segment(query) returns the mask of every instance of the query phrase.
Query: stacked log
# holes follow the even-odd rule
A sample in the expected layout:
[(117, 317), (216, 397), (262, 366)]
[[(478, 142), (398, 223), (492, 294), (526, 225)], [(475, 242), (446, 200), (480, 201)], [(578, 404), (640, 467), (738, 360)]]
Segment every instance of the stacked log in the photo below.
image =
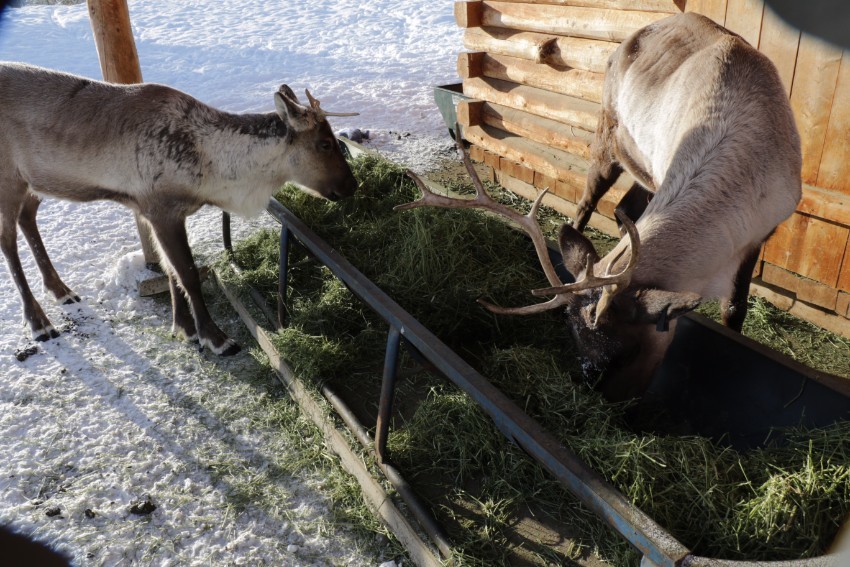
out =
[[(457, 68), (463, 83), (464, 94), (474, 100), (460, 104), (458, 115), (465, 138), (479, 149), (473, 155), (494, 163), (494, 176), (508, 188), (527, 197), (533, 197), (537, 189), (548, 188), (551, 195), (547, 202), (567, 215), (573, 214), (586, 182), (587, 161), (601, 103), (605, 69), (608, 59), (620, 42), (642, 27), (681, 10), (674, 0), (599, 0), (493, 1), (456, 2), (455, 15), (458, 25), (465, 28), (463, 42), (468, 52), (459, 54)], [(613, 208), (632, 182), (623, 178), (604, 199), (590, 223), (615, 235)]]
[[(762, 0), (473, 0), (454, 3), (456, 23), (464, 29), (463, 43), (467, 52), (459, 54), (457, 67), (468, 101), (459, 104), (458, 117), (466, 139), (473, 144), (472, 157), (493, 167), (493, 179), (513, 192), (532, 199), (542, 188), (551, 191), (544, 202), (571, 217), (585, 185), (589, 147), (596, 127), (607, 60), (618, 44), (639, 28), (681, 11), (698, 11), (745, 38), (774, 61), (785, 84), (803, 138), (804, 170), (804, 195), (796, 214), (779, 228), (763, 250), (753, 291), (813, 322), (850, 337), (850, 142), (850, 105), (850, 55), (790, 27), (764, 7)], [(601, 202), (589, 224), (616, 236), (613, 209), (633, 181), (625, 174)]]

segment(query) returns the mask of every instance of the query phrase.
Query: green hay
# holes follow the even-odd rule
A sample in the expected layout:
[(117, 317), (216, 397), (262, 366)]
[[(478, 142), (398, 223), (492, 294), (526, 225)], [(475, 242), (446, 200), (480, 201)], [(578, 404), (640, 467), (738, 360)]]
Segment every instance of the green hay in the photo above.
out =
[[(574, 346), (561, 316), (553, 312), (525, 318), (497, 318), (474, 303), (480, 296), (508, 306), (531, 302), (527, 290), (545, 283), (527, 238), (477, 211), (424, 208), (395, 214), (391, 207), (417, 198), (417, 191), (399, 167), (369, 155), (351, 163), (361, 187), (357, 197), (334, 204), (317, 200), (287, 187), (278, 198), (354, 264), (627, 497), (697, 554), (727, 559), (776, 560), (823, 555), (850, 508), (850, 424), (844, 423), (813, 431), (793, 429), (782, 432), (783, 444), (741, 454), (703, 437), (650, 435), (631, 431), (626, 422), (627, 404), (612, 404), (582, 383)], [(461, 564), (501, 564), (510, 561), (510, 522), (519, 506), (528, 506), (571, 524), (578, 532), (579, 547), (595, 550), (615, 565), (638, 564), (639, 558), (623, 540), (584, 509), (540, 467), (502, 437), (474, 401), (443, 380), (432, 377), (428, 394), (405, 424), (396, 425), (389, 440), (392, 457), (415, 483), (445, 477), (448, 499), (436, 501), (441, 519), (454, 525), (452, 537)], [(291, 252), (291, 325), (276, 336), (277, 346), (300, 376), (318, 383), (335, 378), (357, 385), (379, 385), (387, 328), (323, 268), (296, 247)], [(277, 284), (277, 235), (264, 232), (236, 246), (246, 280), (273, 299)], [(751, 333), (783, 335), (792, 326), (783, 319), (772, 319), (767, 331), (759, 322), (769, 310), (754, 301)], [(805, 345), (836, 346), (840, 358), (848, 343), (816, 333), (792, 348), (800, 355)], [(472, 522), (461, 511), (474, 510), (486, 519)], [(541, 551), (541, 562), (564, 560)], [(550, 210), (552, 228), (558, 219)]]
[[(812, 368), (844, 377), (850, 377), (850, 339), (824, 331), (815, 326), (773, 306), (763, 299), (751, 297), (749, 301), (749, 308), (742, 332), (743, 334)], [(720, 322), (720, 306), (715, 302), (702, 306), (699, 311), (703, 314)]]

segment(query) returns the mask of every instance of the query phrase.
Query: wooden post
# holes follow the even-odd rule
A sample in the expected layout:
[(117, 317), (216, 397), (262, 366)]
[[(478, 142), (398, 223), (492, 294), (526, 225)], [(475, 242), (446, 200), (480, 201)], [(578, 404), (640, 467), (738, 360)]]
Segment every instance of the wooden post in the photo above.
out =
[[(123, 84), (142, 83), (142, 76), (137, 51), (132, 33), (127, 0), (87, 0), (91, 24), (104, 80), (114, 83)], [(158, 258), (153, 246), (149, 227), (136, 215), (136, 221), (145, 261), (148, 267), (157, 267)]]

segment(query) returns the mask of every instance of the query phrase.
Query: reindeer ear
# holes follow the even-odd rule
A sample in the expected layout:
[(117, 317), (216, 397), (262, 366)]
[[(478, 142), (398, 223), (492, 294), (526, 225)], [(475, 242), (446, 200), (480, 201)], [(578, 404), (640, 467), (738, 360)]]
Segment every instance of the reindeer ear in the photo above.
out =
[(274, 94), (275, 107), (277, 112), (281, 119), (292, 127), (296, 132), (307, 130), (314, 126), (315, 122), (315, 114), (298, 102), (291, 90), (288, 86), (282, 85), (279, 91)]
[(559, 235), (559, 244), (563, 260), (563, 265), (570, 273), (575, 278), (584, 271), (587, 263), (588, 255), (594, 264), (600, 259), (590, 240), (571, 226), (565, 223), (561, 225)]
[(636, 323), (656, 323), (658, 331), (667, 331), (667, 322), (698, 307), (702, 300), (699, 294), (691, 292), (675, 292), (663, 290), (642, 288), (632, 293), (625, 293), (618, 296), (614, 299), (619, 312)]
[(278, 92), (283, 96), (292, 100), (296, 102), (299, 102), (293, 90), (286, 84), (282, 84), (279, 88)]

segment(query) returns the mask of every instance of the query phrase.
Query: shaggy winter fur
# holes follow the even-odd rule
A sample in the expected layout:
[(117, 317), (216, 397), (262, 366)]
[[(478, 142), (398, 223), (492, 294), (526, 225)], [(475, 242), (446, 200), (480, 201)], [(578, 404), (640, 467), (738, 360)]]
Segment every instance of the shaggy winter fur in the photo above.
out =
[(48, 258), (34, 219), (43, 195), (79, 201), (114, 200), (134, 209), (150, 226), (171, 283), (174, 332), (199, 342), (219, 354), (234, 354), (240, 349), (213, 323), (202, 298), (198, 271), (193, 261), (185, 228), (185, 218), (207, 203), (241, 215), (256, 215), (266, 206), (272, 193), (288, 180), (315, 194), (331, 199), (352, 195), (357, 185), (317, 101), (311, 100), (311, 107), (302, 106), (285, 84), (274, 96), (276, 113), (237, 115), (218, 111), (175, 89), (158, 84), (114, 85), (22, 64), (0, 62), (0, 246), (23, 300), (24, 315), (37, 341), (58, 336), (28, 287), (17, 252), (16, 223), (30, 244), (47, 289), (63, 304), (80, 300), (61, 280)]
[(561, 233), (565, 257), (572, 259), (571, 272), (579, 274), (590, 253), (595, 274), (616, 273), (628, 262), (630, 241), (625, 237), (612, 252), (600, 260), (581, 233), (598, 201), (624, 169), (654, 194), (636, 224), (640, 237), (640, 258), (627, 289), (619, 291), (597, 328), (593, 328), (593, 315), (599, 291), (579, 293), (570, 308), (575, 333), (594, 367), (606, 370), (603, 386), (611, 398), (624, 398), (642, 394), (670, 342), (673, 332), (659, 332), (670, 320), (696, 306), (703, 299), (720, 298), (726, 324), (739, 331), (746, 314), (746, 298), (759, 247), (781, 221), (792, 215), (801, 196), (801, 155), (799, 138), (785, 92), (773, 63), (741, 38), (699, 14), (689, 13), (666, 18), (636, 32), (619, 47), (609, 60), (605, 83), (602, 113), (593, 145), (588, 182), (573, 228)]

